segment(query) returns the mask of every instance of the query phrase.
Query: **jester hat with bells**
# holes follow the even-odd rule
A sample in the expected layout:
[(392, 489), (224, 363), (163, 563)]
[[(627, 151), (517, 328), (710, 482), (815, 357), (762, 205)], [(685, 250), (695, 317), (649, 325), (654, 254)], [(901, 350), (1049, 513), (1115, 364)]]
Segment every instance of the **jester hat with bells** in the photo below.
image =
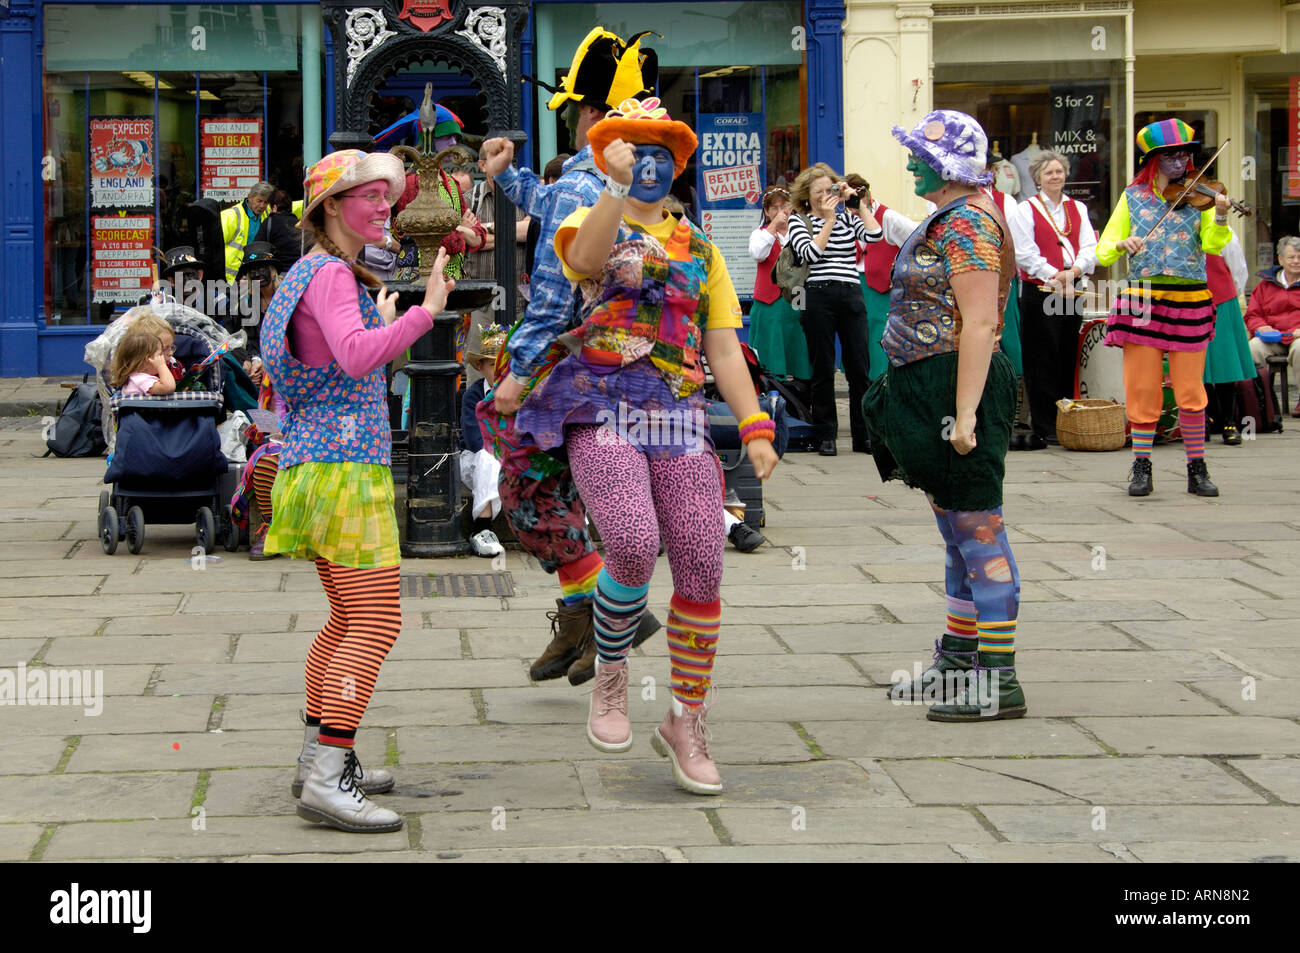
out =
[(607, 173), (604, 156), (604, 149), (618, 138), (634, 145), (662, 145), (672, 153), (674, 158), (674, 177), (682, 175), (699, 142), (692, 129), (682, 121), (672, 119), (657, 97), (650, 97), (643, 100), (627, 99), (621, 101), (617, 109), (612, 109), (588, 131), (588, 141), (594, 153), (594, 160), (601, 173)]
[(639, 47), (641, 39), (654, 31), (642, 31), (626, 41), (601, 27), (595, 27), (587, 35), (575, 53), (569, 71), (564, 75), (558, 88), (534, 79), (536, 83), (554, 94), (548, 103), (548, 110), (557, 110), (570, 101), (605, 109), (628, 98), (652, 95), (657, 79), (657, 55), (653, 49)]

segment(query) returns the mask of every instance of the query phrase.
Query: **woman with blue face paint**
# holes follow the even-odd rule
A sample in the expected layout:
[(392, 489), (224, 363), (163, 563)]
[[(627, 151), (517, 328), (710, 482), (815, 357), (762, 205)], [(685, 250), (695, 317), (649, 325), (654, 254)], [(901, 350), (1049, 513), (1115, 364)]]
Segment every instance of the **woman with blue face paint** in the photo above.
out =
[(999, 347), (1002, 318), (1016, 264), (1008, 226), (995, 204), (979, 187), (993, 181), (986, 169), (987, 138), (977, 121), (961, 112), (940, 110), (928, 113), (910, 133), (895, 125), (892, 134), (912, 152), (906, 167), (914, 177), (916, 193), (938, 207), (901, 246), (892, 273), (890, 308), (882, 344), (891, 366), (872, 386), (864, 404), (881, 478), (898, 479), (925, 491), (946, 547), (947, 629), (936, 643), (934, 664), (914, 682), (896, 684), (889, 692), (896, 703), (936, 701), (926, 717), (934, 721), (971, 722), (1022, 717), (1027, 706), (1014, 669), (1014, 643), (1020, 591), (1018, 570), (1005, 531), (1002, 512), (1005, 459), (1016, 412), (1016, 372)]
[(518, 423), (545, 451), (564, 444), (580, 495), (605, 544), (605, 565), (598, 578), (595, 601), (596, 677), (587, 726), (588, 741), (601, 752), (622, 752), (632, 745), (627, 709), (629, 646), (643, 612), (661, 538), (671, 567), (674, 589), (666, 628), (672, 669), (670, 710), (650, 740), (658, 752), (672, 761), (675, 780), (693, 794), (720, 794), (723, 782), (711, 756), (705, 718), (719, 627), (723, 545), (721, 469), (709, 433), (702, 392), (703, 356), (734, 415), (758, 477), (766, 478), (776, 464), (773, 422), (760, 409), (736, 335), (741, 311), (722, 257), (696, 226), (665, 213), (663, 201), (697, 147), (695, 134), (651, 99), (625, 101), (589, 130), (588, 139), (607, 184), (596, 205), (570, 214), (556, 233), (555, 250), (568, 276), (581, 287), (583, 325), (563, 338), (572, 351), (533, 392), (519, 412)]

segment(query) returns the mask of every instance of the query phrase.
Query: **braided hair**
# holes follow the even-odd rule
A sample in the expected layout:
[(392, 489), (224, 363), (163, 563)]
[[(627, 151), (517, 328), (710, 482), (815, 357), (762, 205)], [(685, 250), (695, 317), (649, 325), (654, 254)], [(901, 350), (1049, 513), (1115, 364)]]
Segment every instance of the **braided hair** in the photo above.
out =
[(383, 287), (383, 281), (353, 258), (345, 254), (327, 235), (324, 222), (325, 218), (323, 203), (321, 203), (303, 220), (302, 225), (309, 241), (317, 245), (328, 254), (338, 258), (347, 263), (357, 280), (364, 286), (372, 290), (376, 290)]

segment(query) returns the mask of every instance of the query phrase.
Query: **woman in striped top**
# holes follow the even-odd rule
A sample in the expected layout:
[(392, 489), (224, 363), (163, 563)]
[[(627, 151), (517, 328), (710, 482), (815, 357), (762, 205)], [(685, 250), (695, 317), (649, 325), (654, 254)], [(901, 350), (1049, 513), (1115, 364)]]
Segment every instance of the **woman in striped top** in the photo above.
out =
[(789, 222), (787, 239), (799, 264), (810, 264), (801, 318), (812, 363), (812, 409), (821, 455), (835, 455), (838, 424), (834, 395), (835, 343), (838, 334), (844, 367), (850, 390), (850, 424), (854, 452), (869, 452), (869, 440), (861, 407), (868, 381), (867, 321), (864, 299), (860, 288), (856, 259), (856, 241), (880, 242), (883, 231), (867, 209), (862, 207), (856, 192), (825, 163), (818, 163), (800, 172), (790, 192), (798, 213)]

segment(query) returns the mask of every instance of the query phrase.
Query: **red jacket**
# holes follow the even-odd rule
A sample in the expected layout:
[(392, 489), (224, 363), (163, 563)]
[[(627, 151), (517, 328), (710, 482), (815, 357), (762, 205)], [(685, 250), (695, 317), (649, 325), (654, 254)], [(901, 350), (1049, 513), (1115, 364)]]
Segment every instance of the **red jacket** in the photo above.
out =
[(1252, 335), (1261, 327), (1268, 326), (1285, 333), (1300, 332), (1300, 284), (1295, 284), (1288, 288), (1283, 288), (1278, 281), (1281, 265), (1256, 273), (1262, 279), (1251, 293), (1245, 317), (1247, 327)]

